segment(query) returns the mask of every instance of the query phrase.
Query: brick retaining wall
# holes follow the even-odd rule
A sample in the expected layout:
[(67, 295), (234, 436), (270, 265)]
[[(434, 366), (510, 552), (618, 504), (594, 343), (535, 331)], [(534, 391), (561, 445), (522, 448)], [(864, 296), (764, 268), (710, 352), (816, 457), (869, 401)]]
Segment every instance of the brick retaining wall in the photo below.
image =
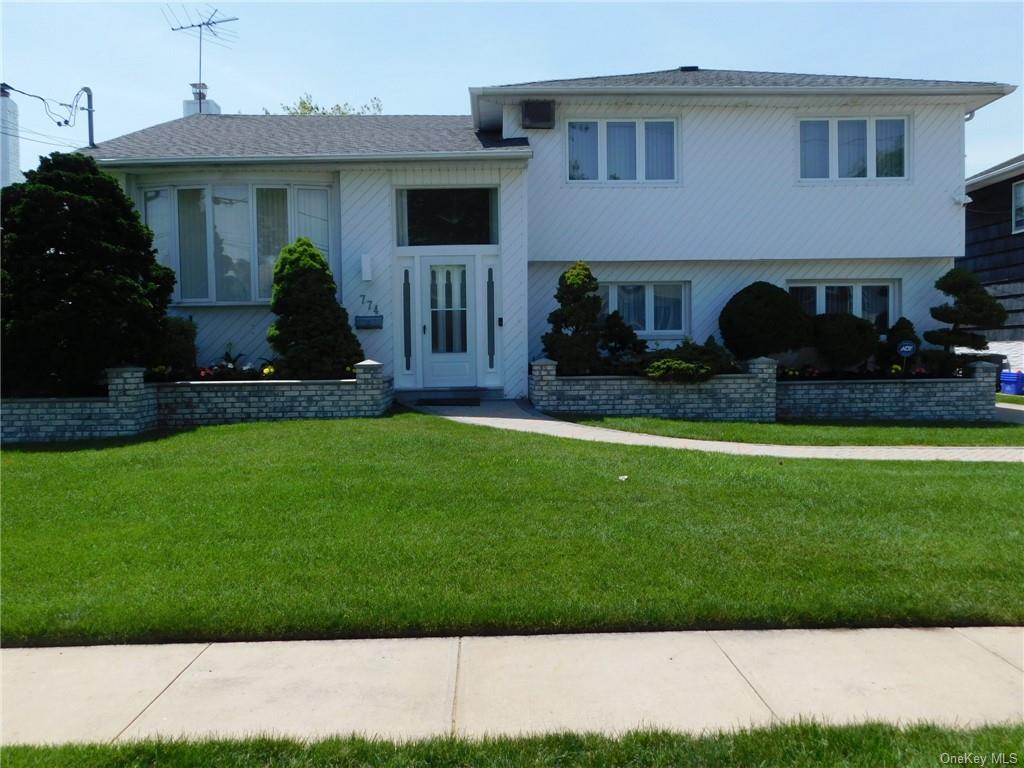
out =
[(949, 421), (970, 422), (991, 421), (995, 419), (994, 396), (998, 367), (986, 361), (969, 364), (974, 376), (960, 378), (932, 379), (825, 381), (782, 381), (777, 384), (777, 415), (779, 420), (884, 421)]
[(107, 368), (108, 395), (104, 397), (78, 398), (42, 398), (4, 399), (0, 408), (0, 434), (4, 443), (47, 442), (130, 436), (152, 429), (157, 425), (156, 393), (144, 384), (144, 368)]
[(1, 410), (0, 435), (5, 443), (56, 442), (137, 435), (158, 427), (184, 427), (258, 420), (315, 419), (378, 416), (390, 410), (393, 395), (391, 379), (385, 377), (380, 363), (369, 360), (356, 365), (355, 380), (285, 381), (180, 382), (154, 385), (144, 383), (144, 368), (108, 368), (108, 396), (92, 398), (46, 398), (4, 399)]
[(747, 374), (717, 376), (703, 383), (660, 383), (636, 376), (556, 377), (556, 363), (545, 358), (531, 363), (530, 398), (536, 408), (545, 412), (625, 416), (654, 416), (663, 418), (768, 422), (777, 420), (822, 421), (950, 421), (977, 422), (995, 420), (994, 396), (997, 367), (987, 362), (971, 363), (972, 377), (943, 379), (869, 380), (776, 382), (776, 361), (764, 357), (749, 361)]
[(765, 422), (775, 420), (776, 361), (766, 358), (757, 358), (748, 362), (748, 373), (716, 376), (705, 382), (685, 384), (653, 381), (639, 376), (556, 377), (556, 363), (545, 358), (531, 362), (530, 385), (530, 398), (537, 409), (553, 413), (585, 413), (599, 415), (638, 416), (657, 416), (666, 418)]

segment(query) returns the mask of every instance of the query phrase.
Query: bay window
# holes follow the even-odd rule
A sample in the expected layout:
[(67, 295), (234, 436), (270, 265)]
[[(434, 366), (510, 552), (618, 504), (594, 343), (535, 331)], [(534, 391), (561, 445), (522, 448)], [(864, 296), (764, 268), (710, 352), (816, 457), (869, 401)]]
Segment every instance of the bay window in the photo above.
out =
[(903, 117), (885, 118), (851, 117), (803, 119), (799, 121), (800, 167), (800, 179), (807, 180), (874, 178), (906, 178), (906, 157), (907, 119)]
[(688, 333), (688, 283), (600, 283), (597, 293), (601, 299), (601, 317), (617, 311), (626, 323), (642, 336), (672, 336), (679, 337)]
[(880, 333), (884, 333), (898, 315), (896, 303), (896, 281), (856, 281), (829, 280), (825, 281), (793, 281), (788, 286), (789, 293), (794, 297), (807, 314), (852, 314), (870, 321)]
[(174, 297), (176, 301), (202, 303), (241, 303), (264, 302), (271, 298), (274, 265), (281, 249), (299, 237), (308, 237), (328, 259), (330, 250), (329, 193), (328, 188), (284, 185), (235, 184), (148, 188), (142, 191), (142, 211), (144, 222), (154, 232), (154, 244), (161, 262), (175, 270), (177, 279)]
[(670, 182), (676, 180), (676, 121), (669, 119), (601, 119), (597, 120), (571, 120), (567, 122), (567, 177), (570, 182)]

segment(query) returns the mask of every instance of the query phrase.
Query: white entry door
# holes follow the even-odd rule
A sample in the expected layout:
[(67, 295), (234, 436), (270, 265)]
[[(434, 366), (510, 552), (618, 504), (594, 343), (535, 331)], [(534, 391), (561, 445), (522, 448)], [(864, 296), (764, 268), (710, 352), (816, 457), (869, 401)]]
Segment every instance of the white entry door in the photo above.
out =
[(444, 257), (431, 257), (422, 261), (421, 274), (423, 318), (422, 323), (423, 355), (423, 387), (428, 388), (459, 388), (476, 386), (475, 287), (472, 258)]

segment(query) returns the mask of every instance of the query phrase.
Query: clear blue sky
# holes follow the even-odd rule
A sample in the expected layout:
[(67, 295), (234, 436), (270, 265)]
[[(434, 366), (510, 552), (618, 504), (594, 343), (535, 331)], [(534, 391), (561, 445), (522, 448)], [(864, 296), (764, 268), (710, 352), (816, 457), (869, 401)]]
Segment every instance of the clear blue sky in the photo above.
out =
[[(539, 79), (648, 71), (689, 64), (710, 68), (1009, 82), (1017, 86), (1024, 82), (1024, 3), (967, 3), (545, 4), (398, 4), (278, 3), (217, 5), (224, 13), (241, 17), (232, 27), (239, 37), (229, 50), (208, 45), (204, 52), (204, 79), (224, 112), (259, 113), (310, 91), (318, 102), (382, 100), (386, 113), (468, 113), (467, 87)], [(196, 74), (196, 41), (167, 29), (159, 4), (2, 3), (2, 78), (19, 89), (68, 101), (82, 84), (95, 91), (97, 141), (178, 117)], [(1024, 150), (1024, 95), (1019, 91), (980, 111), (967, 128), (967, 173), (972, 173)], [(47, 121), (39, 103), (16, 95), (23, 128), (79, 145), (85, 144), (85, 123), (62, 129)], [(38, 155), (58, 148), (22, 140), (21, 167), (33, 168)], [(209, 8), (204, 4), (185, 4), (193, 12)]]

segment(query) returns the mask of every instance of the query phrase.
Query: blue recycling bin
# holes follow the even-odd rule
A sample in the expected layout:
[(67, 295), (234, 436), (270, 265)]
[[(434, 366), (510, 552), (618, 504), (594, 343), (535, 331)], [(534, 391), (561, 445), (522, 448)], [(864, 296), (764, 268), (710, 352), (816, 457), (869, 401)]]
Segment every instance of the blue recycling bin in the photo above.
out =
[(1024, 372), (1015, 372), (1005, 371), (1000, 373), (1000, 379), (1001, 391), (1005, 394), (1020, 395), (1024, 394)]

